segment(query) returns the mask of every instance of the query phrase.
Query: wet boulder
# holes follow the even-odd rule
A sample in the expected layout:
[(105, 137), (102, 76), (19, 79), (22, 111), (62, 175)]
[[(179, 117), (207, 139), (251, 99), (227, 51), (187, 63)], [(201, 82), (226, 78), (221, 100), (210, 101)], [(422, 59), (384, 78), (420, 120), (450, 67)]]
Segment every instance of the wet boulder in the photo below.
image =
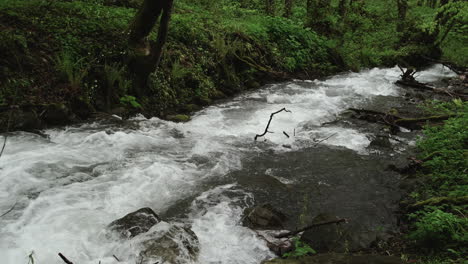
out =
[(369, 146), (377, 148), (392, 149), (392, 144), (390, 141), (389, 137), (384, 135), (378, 135), (371, 141)]
[(158, 263), (177, 264), (193, 263), (197, 259), (199, 252), (199, 242), (195, 233), (189, 228), (185, 226), (177, 225), (165, 222), (161, 222), (154, 227), (141, 239), (140, 246), (141, 250), (138, 256), (136, 263), (149, 264)]
[(45, 111), (43, 117), (44, 121), (48, 124), (53, 125), (64, 125), (68, 124), (74, 120), (74, 114), (70, 112), (70, 110), (63, 104), (49, 104), (45, 109)]
[(292, 259), (276, 259), (267, 261), (262, 264), (401, 264), (406, 263), (398, 257), (392, 256), (368, 255), (355, 255), (341, 254), (332, 253), (328, 254), (323, 254), (315, 256), (309, 256)]
[(157, 214), (153, 210), (149, 208), (143, 208), (128, 214), (121, 218), (114, 221), (108, 225), (108, 228), (113, 231), (118, 233), (123, 238), (131, 238), (146, 232), (161, 221)]
[[(316, 227), (305, 231), (302, 236), (301, 240), (308, 244), (315, 250), (318, 252), (325, 252), (334, 251), (343, 252), (347, 250), (343, 247), (347, 247), (346, 233), (344, 228), (339, 224), (330, 224)], [(336, 216), (334, 216), (327, 214), (320, 214), (312, 220), (312, 224), (331, 221), (338, 220)]]
[[(349, 223), (331, 224), (319, 226), (305, 231), (301, 237), (301, 240), (310, 245), (315, 250), (320, 253), (336, 252), (340, 253), (349, 252), (353, 252), (370, 247), (374, 243), (380, 240), (385, 240), (389, 238), (389, 234), (384, 232), (385, 227), (369, 226), (369, 223), (362, 222), (356, 219), (352, 219)], [(338, 217), (325, 213), (321, 213), (313, 219), (312, 223), (320, 223), (338, 220)]]
[(253, 207), (255, 208), (250, 208), (245, 210), (244, 215), (246, 216), (244, 220), (244, 225), (252, 229), (284, 229), (284, 224), (287, 218), (283, 213), (279, 211), (274, 208), (269, 204), (264, 204), (264, 205)]
[(29, 130), (40, 129), (42, 125), (41, 121), (37, 112), (33, 110), (17, 109), (12, 109), (10, 114), (10, 110), (0, 114), (0, 124), (5, 128), (0, 130), (4, 132), (9, 125), (10, 130)]

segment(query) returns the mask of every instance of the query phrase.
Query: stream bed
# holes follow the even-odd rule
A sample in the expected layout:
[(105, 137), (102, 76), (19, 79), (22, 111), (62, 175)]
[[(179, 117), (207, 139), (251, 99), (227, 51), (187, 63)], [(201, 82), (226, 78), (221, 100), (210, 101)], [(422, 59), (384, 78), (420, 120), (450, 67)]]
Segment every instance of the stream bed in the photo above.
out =
[[(137, 244), (130, 240), (108, 239), (105, 235), (106, 225), (129, 213), (144, 207), (151, 207), (163, 220), (189, 225), (198, 238), (200, 251), (196, 264), (256, 264), (275, 256), (253, 230), (242, 225), (243, 210), (258, 204), (269, 203), (288, 215), (287, 228), (293, 229), (306, 224), (319, 213), (327, 213), (349, 219), (350, 240), (356, 240), (354, 244), (371, 243), (379, 238), (384, 239), (397, 229), (395, 211), (400, 195), (398, 186), (399, 174), (385, 169), (404, 149), (407, 144), (414, 144), (414, 135), (397, 137), (390, 152), (370, 144), (379, 132), (368, 124), (335, 122), (347, 108), (381, 108), (389, 102), (402, 102), (405, 91), (394, 84), (402, 72), (397, 67), (342, 74), (322, 80), (285, 82), (243, 94), (226, 102), (211, 106), (195, 114), (189, 123), (178, 123), (139, 116), (126, 120), (115, 119), (42, 131), (44, 135), (21, 132), (10, 133), (4, 154), (0, 159), (0, 214), (14, 208), (0, 219), (0, 264), (27, 263), (32, 256), (34, 263), (58, 264), (63, 262), (56, 254), (61, 252), (76, 264), (116, 263), (115, 254), (124, 263), (135, 264)], [(420, 73), (418, 81), (435, 82), (454, 74), (438, 64)], [(263, 133), (270, 114), (284, 107), (291, 112), (282, 112), (274, 116), (268, 134), (256, 141), (254, 135)]]

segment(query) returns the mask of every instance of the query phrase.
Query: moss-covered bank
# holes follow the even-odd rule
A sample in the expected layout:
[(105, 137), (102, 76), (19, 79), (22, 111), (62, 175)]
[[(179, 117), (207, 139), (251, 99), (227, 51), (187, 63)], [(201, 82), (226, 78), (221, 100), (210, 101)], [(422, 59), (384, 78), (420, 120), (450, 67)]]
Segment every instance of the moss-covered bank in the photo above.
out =
[[(217, 99), (233, 95), (248, 89), (259, 87), (266, 82), (282, 80), (293, 77), (314, 78), (345, 70), (394, 64), (419, 54), (430, 55), (431, 49), (420, 41), (426, 30), (414, 26), (430, 24), (437, 10), (415, 5), (404, 33), (396, 33), (397, 7), (382, 1), (361, 1), (350, 3), (346, 13), (338, 13), (338, 1), (332, 1), (330, 6), (322, 10), (327, 16), (319, 19), (311, 28), (306, 26), (305, 1), (298, 1), (289, 20), (280, 16), (281, 10), (277, 10), (277, 16), (266, 15), (261, 7), (261, 1), (249, 1), (247, 6), (241, 7), (237, 1), (177, 1), (170, 27), (169, 37), (162, 62), (157, 73), (151, 76), (148, 96), (136, 98), (132, 93), (132, 84), (126, 73), (128, 28), (141, 1), (84, 0), (80, 1), (20, 0), (5, 0), (0, 3), (0, 126), (3, 131), (13, 107), (11, 129), (29, 129), (87, 119), (95, 112), (105, 112), (122, 115), (140, 112), (165, 118), (169, 115), (186, 114), (195, 111)], [(460, 33), (454, 32), (449, 35), (447, 45), (451, 49), (444, 53), (446, 58), (465, 64), (467, 60), (453, 54), (453, 48), (466, 53)], [(48, 121), (45, 115), (62, 116), (62, 120)], [(149, 39), (155, 40), (154, 32)]]

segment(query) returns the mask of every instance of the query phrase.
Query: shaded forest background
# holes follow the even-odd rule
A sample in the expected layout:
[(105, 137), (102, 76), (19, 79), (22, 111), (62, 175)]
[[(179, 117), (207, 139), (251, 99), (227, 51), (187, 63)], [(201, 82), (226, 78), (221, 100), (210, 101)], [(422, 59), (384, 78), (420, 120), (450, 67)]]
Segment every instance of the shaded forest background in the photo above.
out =
[[(404, 66), (422, 66), (432, 63), (428, 58), (448, 61), (466, 67), (468, 50), (467, 5), (466, 1), (376, 0), (289, 0), (283, 1), (265, 0), (175, 1), (167, 41), (159, 70), (150, 75), (144, 94), (135, 93), (135, 84), (127, 74), (129, 28), (143, 0), (85, 0), (81, 1), (21, 0), (3, 0), (0, 4), (0, 107), (4, 111), (13, 105), (23, 108), (31, 108), (37, 116), (43, 111), (54, 113), (44, 121), (49, 124), (67, 123), (71, 113), (75, 119), (87, 119), (96, 112), (108, 112), (118, 114), (139, 112), (171, 119), (186, 120), (186, 114), (199, 109), (213, 100), (227, 97), (247, 89), (256, 88), (265, 83), (295, 77), (310, 79), (346, 70), (358, 71), (363, 68), (400, 64)], [(150, 34), (149, 41), (156, 41), (157, 27)], [(36, 126), (32, 120), (28, 126)]]

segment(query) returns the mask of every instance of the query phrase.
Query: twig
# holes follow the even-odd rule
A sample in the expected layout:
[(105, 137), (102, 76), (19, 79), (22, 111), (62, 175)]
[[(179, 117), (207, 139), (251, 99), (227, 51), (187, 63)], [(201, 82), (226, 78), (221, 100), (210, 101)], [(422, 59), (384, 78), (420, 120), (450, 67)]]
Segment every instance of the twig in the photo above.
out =
[(268, 133), (273, 133), (269, 131), (268, 130), (268, 129), (272, 120), (272, 119), (274, 115), (279, 113), (283, 111), (291, 113), (292, 112), (286, 109), (287, 108), (282, 108), (282, 109), (275, 112), (270, 115), (270, 118), (263, 134), (257, 134), (254, 139), (256, 142), (257, 138), (265, 136)]
[(113, 257), (119, 262), (120, 262), (119, 258), (117, 258), (114, 254)]
[(2, 148), (0, 152), (0, 157), (1, 157), (3, 153), (6, 146), (8, 135), (9, 134), (6, 134), (9, 132), (11, 119), (12, 114), (12, 110), (10, 109), (9, 115), (7, 123), (7, 127), (6, 131), (7, 133), (5, 133), (4, 138), (3, 144)]
[(336, 135), (337, 133), (338, 135), (337, 131), (336, 133), (334, 133), (327, 137), (317, 142), (313, 147), (315, 147), (319, 145), (321, 143)]
[(58, 253), (59, 257), (67, 264), (74, 264), (72, 262), (65, 257), (62, 253)]
[(303, 228), (299, 229), (295, 231), (292, 231), (281, 234), (276, 235), (275, 238), (281, 238), (293, 236), (307, 230), (311, 229), (315, 227), (332, 224), (336, 224), (344, 222), (347, 222), (347, 219), (342, 218), (340, 219), (330, 221), (312, 224)]
[(4, 213), (5, 214), (0, 215), (0, 218), (6, 215), (12, 211), (13, 211), (13, 210), (17, 204), (17, 202), (15, 202), (15, 203), (9, 210)]
[(291, 138), (290, 137), (284, 130), (283, 133), (287, 138)]

